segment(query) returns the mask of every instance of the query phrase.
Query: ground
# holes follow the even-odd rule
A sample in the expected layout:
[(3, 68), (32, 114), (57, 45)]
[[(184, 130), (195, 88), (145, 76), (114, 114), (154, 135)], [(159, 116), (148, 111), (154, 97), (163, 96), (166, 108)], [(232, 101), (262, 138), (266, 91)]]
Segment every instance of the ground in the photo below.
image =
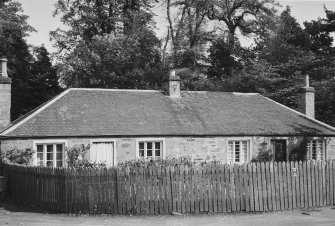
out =
[[(38, 213), (36, 210), (16, 205), (10, 202), (2, 202), (0, 205), (0, 225), (19, 225), (25, 226), (29, 225), (36, 226), (46, 226), (89, 225), (119, 225), (124, 226), (133, 225), (140, 226), (144, 225), (149, 226), (162, 226), (167, 225), (176, 226), (189, 225), (193, 226), (208, 225), (255, 225), (259, 226), (272, 224), (273, 225), (302, 225), (306, 226), (311, 225), (335, 225), (335, 208), (331, 207), (308, 209), (301, 209), (293, 211), (288, 211), (272, 213), (258, 213), (248, 214), (244, 213), (234, 214), (221, 214), (209, 215), (205, 214), (197, 215), (169, 215), (147, 216), (109, 216), (105, 215), (95, 216), (82, 215), (78, 216), (55, 213)], [(38, 212), (44, 212), (40, 210)]]

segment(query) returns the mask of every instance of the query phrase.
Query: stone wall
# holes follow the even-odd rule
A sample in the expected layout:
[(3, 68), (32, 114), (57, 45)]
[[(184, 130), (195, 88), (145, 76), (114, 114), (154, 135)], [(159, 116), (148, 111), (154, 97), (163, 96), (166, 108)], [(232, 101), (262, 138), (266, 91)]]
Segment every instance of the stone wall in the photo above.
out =
[[(208, 161), (215, 160), (227, 162), (227, 158), (228, 140), (249, 140), (249, 148), (250, 152), (248, 158), (249, 162), (253, 158), (257, 156), (260, 151), (265, 150), (269, 150), (271, 147), (271, 140), (276, 139), (287, 139), (287, 161), (293, 150), (299, 146), (304, 138), (302, 137), (206, 137), (202, 138), (182, 137), (176, 137), (156, 138), (108, 138), (114, 140), (116, 147), (116, 158), (117, 162), (133, 160), (137, 158), (136, 145), (139, 139), (143, 140), (160, 139), (163, 141), (163, 153), (164, 157), (171, 158), (187, 157), (193, 160), (204, 160)], [(1, 152), (7, 151), (15, 148), (24, 150), (27, 149), (34, 149), (33, 144), (33, 140), (1, 140)], [(319, 138), (327, 140), (327, 149), (326, 155), (328, 159), (335, 159), (335, 138)], [(68, 138), (68, 149), (78, 144), (88, 145), (95, 139), (82, 138)]]

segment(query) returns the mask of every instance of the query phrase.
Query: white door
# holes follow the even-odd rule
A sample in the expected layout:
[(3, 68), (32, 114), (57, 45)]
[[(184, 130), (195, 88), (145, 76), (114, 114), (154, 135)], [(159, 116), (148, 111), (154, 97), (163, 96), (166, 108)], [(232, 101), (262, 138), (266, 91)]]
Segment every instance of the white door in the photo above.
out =
[(93, 142), (90, 148), (90, 160), (91, 162), (100, 163), (104, 163), (108, 166), (113, 166), (115, 165), (114, 158), (115, 155), (114, 150), (114, 142)]

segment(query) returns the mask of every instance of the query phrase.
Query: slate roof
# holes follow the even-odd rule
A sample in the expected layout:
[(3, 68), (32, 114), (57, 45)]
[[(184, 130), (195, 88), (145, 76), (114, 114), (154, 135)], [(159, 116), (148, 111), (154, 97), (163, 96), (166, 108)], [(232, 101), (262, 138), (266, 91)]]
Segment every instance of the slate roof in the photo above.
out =
[(182, 98), (172, 98), (159, 91), (128, 90), (92, 89), (69, 89), (48, 103), (13, 123), (10, 127), (3, 131), (1, 135), (11, 137), (58, 137), (105, 136), (209, 136), (277, 135), (279, 136), (292, 135), (335, 136), (335, 129), (315, 120), (310, 119), (299, 113), (275, 102), (259, 94), (250, 94), (215, 92), (181, 92)]

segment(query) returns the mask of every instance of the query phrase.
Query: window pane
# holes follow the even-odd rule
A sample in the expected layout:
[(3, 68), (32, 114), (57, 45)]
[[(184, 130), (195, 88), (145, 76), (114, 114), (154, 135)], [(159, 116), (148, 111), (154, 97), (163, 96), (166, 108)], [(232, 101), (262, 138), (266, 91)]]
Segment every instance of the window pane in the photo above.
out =
[(316, 160), (317, 158), (317, 141), (315, 140), (313, 141), (312, 142), (312, 159)]
[(140, 142), (139, 145), (139, 149), (144, 149), (144, 142)]
[(43, 145), (37, 145), (37, 153), (43, 153)]
[(152, 149), (152, 142), (147, 142), (147, 149)]
[(62, 161), (63, 157), (63, 156), (62, 152), (58, 153), (56, 155), (56, 160), (61, 161)]
[(43, 149), (43, 145), (37, 145), (37, 166), (43, 166), (44, 164), (44, 158)]
[(51, 152), (52, 153), (47, 153), (47, 161), (52, 161), (53, 159), (53, 153)]
[(46, 165), (52, 167), (53, 165), (53, 161), (47, 161)]
[(58, 161), (62, 161), (63, 159), (63, 145), (61, 144), (57, 144), (56, 147), (56, 160)]
[(43, 152), (41, 153), (38, 152), (37, 155), (37, 161), (42, 161), (43, 163)]
[(309, 141), (307, 144), (307, 160), (311, 160), (311, 154), (312, 156), (311, 149), (311, 144)]
[(228, 146), (228, 162), (232, 162), (233, 160), (233, 142), (231, 141), (229, 141)]
[(241, 149), (240, 158), (240, 162), (244, 163), (247, 162), (247, 148), (248, 142), (246, 141), (242, 141), (241, 144)]
[(155, 149), (160, 149), (160, 142), (155, 142)]
[(318, 141), (317, 144), (317, 160), (323, 160), (323, 141)]
[(140, 157), (144, 157), (144, 150), (142, 149), (143, 150), (139, 150), (139, 155)]
[(235, 142), (235, 162), (240, 162), (240, 142)]
[(158, 157), (159, 157), (161, 152), (160, 152), (159, 148), (158, 151), (156, 148), (155, 152), (155, 156)]
[(147, 157), (152, 157), (152, 150), (149, 150), (148, 148), (147, 153)]
[(57, 144), (56, 147), (57, 154), (59, 152), (61, 152), (63, 151), (63, 145), (62, 144)]

